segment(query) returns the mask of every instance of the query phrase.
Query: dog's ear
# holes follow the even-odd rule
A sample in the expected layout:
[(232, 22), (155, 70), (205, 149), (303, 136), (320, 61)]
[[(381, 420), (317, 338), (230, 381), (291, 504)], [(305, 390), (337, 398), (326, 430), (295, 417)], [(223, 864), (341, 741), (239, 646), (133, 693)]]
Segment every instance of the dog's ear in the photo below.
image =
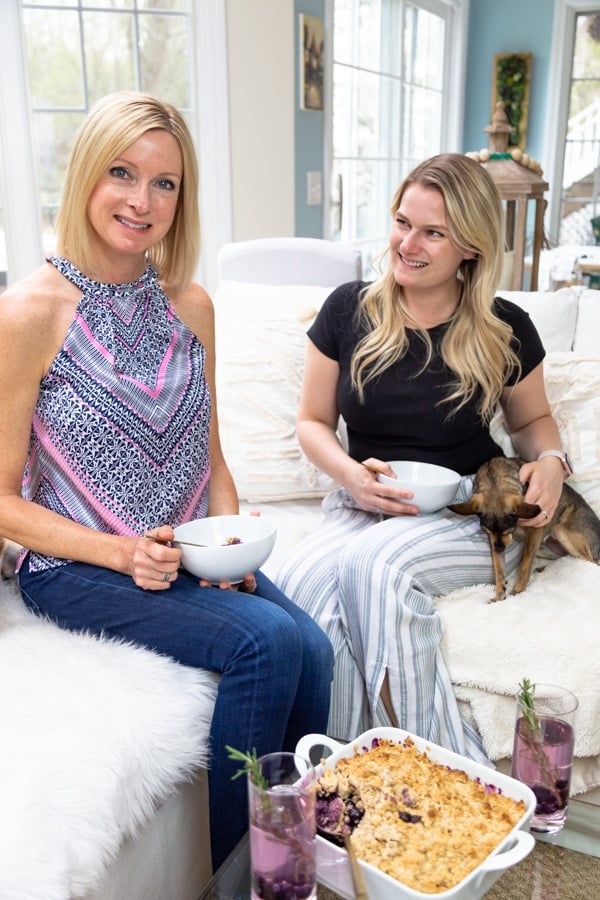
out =
[(513, 504), (513, 514), (522, 519), (530, 519), (539, 515), (542, 511), (540, 506), (536, 504), (527, 503), (516, 497)]
[(468, 501), (449, 505), (448, 509), (460, 515), (479, 515), (482, 509), (482, 497), (481, 493), (474, 493)]

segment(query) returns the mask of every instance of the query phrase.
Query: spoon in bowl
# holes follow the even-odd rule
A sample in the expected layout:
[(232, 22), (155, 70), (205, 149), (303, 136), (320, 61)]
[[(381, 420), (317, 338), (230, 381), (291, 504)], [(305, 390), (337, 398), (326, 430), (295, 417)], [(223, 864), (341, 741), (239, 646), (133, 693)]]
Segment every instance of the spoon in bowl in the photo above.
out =
[[(194, 547), (208, 548), (208, 545), (196, 543), (189, 542), (177, 539), (171, 543)], [(144, 538), (148, 539), (160, 544), (165, 545), (172, 542), (165, 541), (158, 538), (152, 535), (144, 534)]]
[(353, 847), (350, 834), (346, 833), (343, 834), (338, 831), (327, 830), (317, 824), (317, 832), (324, 838), (340, 846), (344, 846), (347, 852), (349, 860), (355, 896), (356, 900), (369, 900), (363, 874)]

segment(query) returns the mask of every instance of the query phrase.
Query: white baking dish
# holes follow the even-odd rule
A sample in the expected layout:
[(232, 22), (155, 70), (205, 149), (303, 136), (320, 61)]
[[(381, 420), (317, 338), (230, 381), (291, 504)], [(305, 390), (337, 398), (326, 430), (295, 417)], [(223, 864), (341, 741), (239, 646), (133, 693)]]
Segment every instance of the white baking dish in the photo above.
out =
[[(317, 766), (317, 778), (322, 774), (324, 767), (333, 767), (339, 759), (354, 755), (356, 749), (370, 748), (374, 738), (403, 742), (409, 736), (419, 750), (426, 753), (432, 761), (463, 771), (470, 777), (500, 788), (506, 796), (525, 803), (526, 810), (520, 821), (485, 860), (452, 889), (440, 893), (426, 894), (408, 887), (365, 861), (360, 863), (371, 900), (398, 900), (402, 898), (434, 898), (458, 900), (478, 900), (485, 895), (506, 869), (518, 863), (530, 853), (535, 841), (527, 827), (536, 806), (536, 797), (527, 786), (510, 777), (422, 739), (401, 729), (381, 727), (366, 731), (346, 746), (322, 734), (309, 734), (300, 739), (295, 752), (310, 758), (315, 749), (328, 748), (331, 752), (325, 763)], [(346, 851), (321, 837), (317, 837), (317, 874), (319, 882), (333, 890), (348, 900), (355, 898)]]

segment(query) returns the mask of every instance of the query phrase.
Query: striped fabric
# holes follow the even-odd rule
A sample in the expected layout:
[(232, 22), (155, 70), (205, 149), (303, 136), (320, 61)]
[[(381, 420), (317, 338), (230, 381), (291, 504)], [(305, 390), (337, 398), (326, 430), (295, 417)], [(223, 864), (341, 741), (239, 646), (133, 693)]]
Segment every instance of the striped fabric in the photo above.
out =
[[(380, 522), (374, 515), (356, 507), (353, 498), (343, 489), (326, 496), (323, 505), (326, 516), (324, 525), (305, 539), (286, 560), (275, 579), (280, 588), (319, 623), (333, 643), (336, 658), (328, 734), (347, 742), (368, 728), (391, 724), (379, 695), (386, 671), (398, 726), (479, 762), (488, 762), (477, 733), (461, 718), (447, 669), (440, 650), (441, 620), (430, 599), (469, 584), (493, 582), (494, 577), (487, 537), (481, 530), (477, 517), (461, 517), (445, 510), (430, 516), (385, 518)], [(512, 571), (518, 562), (523, 545), (514, 541), (506, 551), (506, 571)], [(456, 499), (467, 499), (471, 489), (471, 478), (463, 478)]]
[[(90, 280), (65, 259), (52, 257), (49, 261), (83, 293), (64, 342), (42, 383), (33, 419), (30, 451), (23, 481), (23, 495), (63, 516), (95, 529), (130, 536), (162, 523), (176, 524), (205, 515), (208, 504), (210, 397), (204, 374), (205, 350), (189, 328), (180, 321), (158, 282), (156, 271), (149, 265), (140, 280), (129, 284), (102, 284)], [(29, 553), (30, 569), (38, 571), (66, 562)]]

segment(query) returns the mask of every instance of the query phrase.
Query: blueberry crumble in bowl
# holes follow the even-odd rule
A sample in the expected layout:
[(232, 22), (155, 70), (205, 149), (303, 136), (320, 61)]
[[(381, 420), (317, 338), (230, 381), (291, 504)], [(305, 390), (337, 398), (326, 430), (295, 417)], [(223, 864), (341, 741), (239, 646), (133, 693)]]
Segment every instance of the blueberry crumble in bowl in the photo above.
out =
[[(351, 834), (353, 847), (362, 867), (370, 896), (382, 900), (411, 897), (481, 898), (505, 869), (527, 856), (535, 841), (525, 830), (536, 804), (534, 795), (522, 783), (397, 728), (374, 728), (344, 746), (322, 735), (309, 735), (298, 743), (297, 750), (305, 754), (321, 745), (334, 751), (318, 767), (316, 819), (318, 832), (337, 832), (341, 836)], [(343, 850), (318, 837), (318, 880), (347, 898), (353, 896), (346, 865), (339, 865)]]

